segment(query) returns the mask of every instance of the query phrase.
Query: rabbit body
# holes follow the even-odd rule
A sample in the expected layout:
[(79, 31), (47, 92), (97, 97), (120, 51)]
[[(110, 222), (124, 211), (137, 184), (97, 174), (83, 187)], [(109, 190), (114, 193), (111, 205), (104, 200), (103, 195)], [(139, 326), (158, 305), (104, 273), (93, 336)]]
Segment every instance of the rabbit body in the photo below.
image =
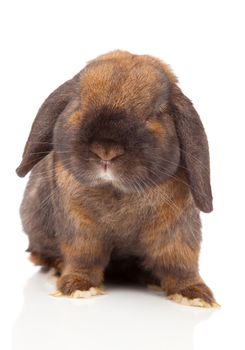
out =
[(167, 65), (149, 56), (137, 56), (120, 50), (100, 57), (88, 64), (82, 71), (51, 94), (40, 109), (34, 123), (17, 173), (22, 176), (32, 169), (20, 211), (24, 230), (28, 234), (31, 259), (35, 264), (55, 268), (59, 274), (58, 289), (64, 294), (70, 294), (76, 290), (86, 290), (93, 286), (101, 286), (106, 269), (113, 267), (114, 261), (135, 259), (143, 271), (148, 272), (156, 279), (169, 296), (177, 294), (191, 300), (201, 300), (206, 305), (213, 305), (214, 299), (211, 291), (205, 284), (198, 273), (198, 260), (201, 238), (200, 209), (206, 212), (212, 211), (212, 198), (209, 177), (209, 160), (207, 139), (200, 120), (192, 104), (182, 93), (176, 84), (177, 80)]

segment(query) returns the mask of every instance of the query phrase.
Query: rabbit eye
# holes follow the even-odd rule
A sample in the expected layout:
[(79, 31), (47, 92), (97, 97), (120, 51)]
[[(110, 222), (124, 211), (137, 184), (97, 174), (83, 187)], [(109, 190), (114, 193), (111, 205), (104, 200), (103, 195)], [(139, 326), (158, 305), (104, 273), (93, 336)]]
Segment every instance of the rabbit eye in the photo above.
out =
[(153, 119), (146, 121), (146, 126), (148, 130), (152, 133), (156, 135), (163, 134), (163, 127), (161, 122), (157, 119)]

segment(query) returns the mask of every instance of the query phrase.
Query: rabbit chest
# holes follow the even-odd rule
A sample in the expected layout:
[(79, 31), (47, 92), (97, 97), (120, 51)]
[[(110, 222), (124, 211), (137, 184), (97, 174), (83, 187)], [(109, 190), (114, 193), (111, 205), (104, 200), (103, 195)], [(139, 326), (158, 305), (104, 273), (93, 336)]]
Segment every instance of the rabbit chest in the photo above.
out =
[(111, 235), (113, 240), (125, 240), (125, 238), (136, 237), (139, 231), (141, 231), (146, 222), (153, 220), (154, 215), (153, 207), (134, 194), (129, 195), (123, 194), (116, 190), (110, 185), (100, 188), (86, 189), (81, 193), (81, 197), (75, 199), (71, 199), (71, 214), (75, 222), (82, 230), (87, 225), (94, 228), (97, 232), (102, 234)]
[(172, 225), (181, 214), (183, 208), (188, 201), (188, 193), (178, 191), (178, 196), (174, 199), (168, 198), (168, 202), (166, 199), (167, 194), (163, 195), (160, 190), (157, 196), (155, 192), (147, 192), (141, 195), (133, 194), (126, 194), (116, 190), (110, 185), (100, 188), (88, 189), (84, 189), (79, 196), (70, 199), (69, 206), (69, 216), (72, 220), (73, 224), (80, 235), (87, 231), (88, 233), (106, 240), (110, 241), (114, 247), (118, 248), (123, 252), (131, 254), (138, 254), (145, 246), (149, 245), (149, 238), (154, 237), (154, 245), (164, 241), (165, 236), (169, 237), (167, 233)]
[(162, 243), (165, 235), (169, 237), (168, 232), (182, 214), (184, 209), (192, 199), (188, 187), (183, 179), (183, 174), (179, 173), (174, 177), (155, 188), (149, 188), (139, 193), (134, 193), (124, 192), (118, 189), (109, 183), (102, 186), (89, 187), (83, 186), (62, 166), (56, 166), (57, 184), (59, 189), (60, 209), (55, 211), (62, 214), (58, 223), (59, 230), (63, 229), (65, 234), (67, 233), (82, 236), (87, 234), (90, 237), (97, 237), (100, 239), (110, 241), (114, 247), (118, 247), (128, 253), (137, 253), (136, 250), (142, 250), (144, 245), (149, 245), (149, 236), (154, 244)]

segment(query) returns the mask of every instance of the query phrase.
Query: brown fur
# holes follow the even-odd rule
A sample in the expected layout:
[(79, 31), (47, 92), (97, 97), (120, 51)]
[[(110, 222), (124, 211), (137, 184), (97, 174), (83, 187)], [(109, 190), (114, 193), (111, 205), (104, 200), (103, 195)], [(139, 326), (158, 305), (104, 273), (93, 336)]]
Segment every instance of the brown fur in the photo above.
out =
[(75, 114), (74, 112), (68, 120), (68, 126), (75, 127), (80, 123), (81, 119), (81, 113), (79, 112), (75, 112)]
[[(85, 111), (91, 107), (91, 101), (96, 106), (101, 106), (110, 104), (115, 108), (123, 108), (136, 105), (138, 106), (140, 112), (141, 107), (152, 105), (152, 91), (159, 90), (159, 96), (162, 92), (162, 86), (157, 79), (157, 70), (150, 57), (133, 55), (125, 52), (117, 52), (105, 56), (99, 57), (94, 61), (92, 61), (88, 64), (94, 69), (85, 71), (81, 76), (81, 85), (86, 87), (82, 92), (83, 110)], [(118, 66), (112, 64), (114, 60), (118, 62)], [(103, 65), (96, 64), (101, 60), (103, 61)], [(142, 113), (138, 117), (143, 117), (146, 115)], [(168, 71), (167, 75), (170, 75), (170, 71)]]
[[(29, 237), (29, 249), (32, 261), (37, 264), (53, 266), (61, 273), (57, 287), (65, 294), (70, 294), (76, 289), (86, 290), (92, 286), (100, 286), (107, 270), (110, 276), (127, 271), (141, 271), (158, 281), (167, 294), (179, 293), (190, 298), (198, 297), (210, 303), (214, 300), (211, 292), (204, 284), (198, 272), (198, 259), (201, 239), (199, 209), (208, 212), (212, 210), (212, 198), (209, 177), (209, 160), (207, 139), (201, 122), (193, 106), (176, 85), (177, 80), (168, 66), (157, 59), (147, 56), (133, 55), (127, 52), (115, 51), (89, 62), (85, 69), (50, 95), (41, 108), (34, 123), (24, 151), (22, 162), (16, 172), (22, 177), (32, 168), (30, 178), (21, 207), (21, 215), (24, 228)], [(111, 173), (104, 172), (108, 165)]]
[(147, 128), (153, 133), (161, 140), (163, 139), (164, 135), (164, 129), (160, 123), (158, 122), (147, 122), (146, 125)]

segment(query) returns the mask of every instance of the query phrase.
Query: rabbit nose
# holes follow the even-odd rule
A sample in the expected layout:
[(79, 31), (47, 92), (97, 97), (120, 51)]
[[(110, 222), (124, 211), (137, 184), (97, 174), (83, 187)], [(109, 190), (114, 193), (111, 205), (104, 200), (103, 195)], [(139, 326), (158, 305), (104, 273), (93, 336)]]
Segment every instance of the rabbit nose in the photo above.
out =
[(100, 158), (103, 161), (110, 161), (124, 154), (124, 150), (123, 147), (117, 144), (111, 144), (106, 143), (102, 144), (98, 143), (93, 143), (90, 147), (90, 151)]

